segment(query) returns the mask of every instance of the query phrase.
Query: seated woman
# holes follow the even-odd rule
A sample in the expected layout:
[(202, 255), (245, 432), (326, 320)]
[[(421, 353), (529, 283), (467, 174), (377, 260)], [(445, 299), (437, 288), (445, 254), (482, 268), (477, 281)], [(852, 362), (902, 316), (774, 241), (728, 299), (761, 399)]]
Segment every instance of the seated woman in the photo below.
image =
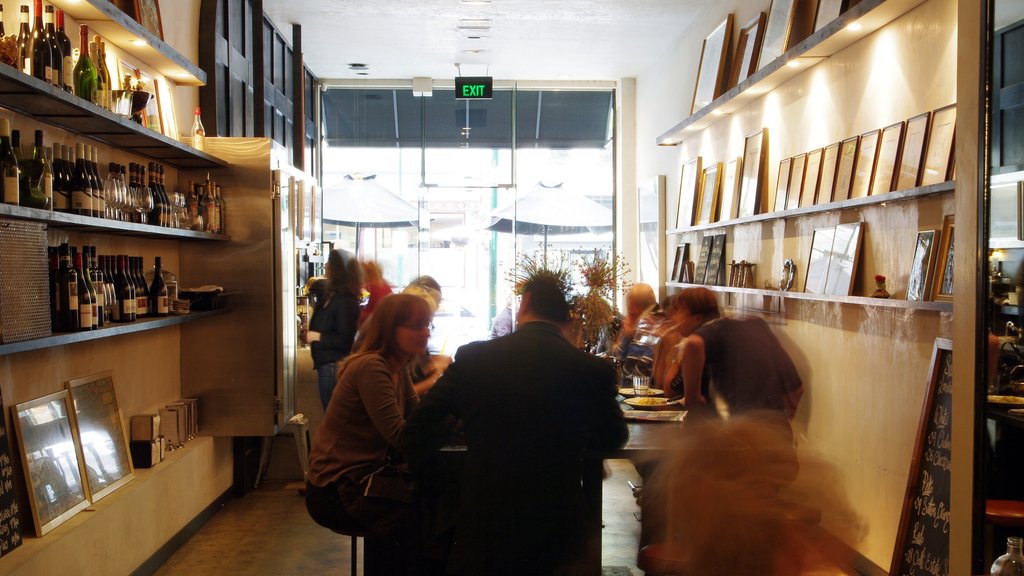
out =
[[(425, 353), (433, 312), (423, 298), (407, 294), (393, 294), (383, 299), (365, 324), (352, 354), (343, 362), (324, 418), (316, 433), (312, 444), (306, 494), (307, 509), (316, 523), (339, 531), (356, 530), (368, 533), (373, 538), (367, 540), (367, 562), (377, 558), (388, 567), (380, 573), (402, 574), (415, 564), (416, 536), (415, 514), (408, 493), (377, 497), (365, 496), (368, 476), (386, 464), (403, 461), (398, 442), (407, 418), (418, 402), (410, 376), (410, 366)], [(379, 546), (377, 554), (371, 551), (371, 546)]]

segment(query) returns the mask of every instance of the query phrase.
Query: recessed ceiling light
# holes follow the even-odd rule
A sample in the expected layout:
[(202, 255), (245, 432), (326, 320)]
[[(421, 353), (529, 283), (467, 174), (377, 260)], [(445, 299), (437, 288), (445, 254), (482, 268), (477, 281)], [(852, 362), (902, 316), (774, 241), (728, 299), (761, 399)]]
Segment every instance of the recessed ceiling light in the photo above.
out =
[(489, 37), (485, 35), (475, 34), (470, 34), (472, 35), (467, 35), (463, 37), (464, 39), (471, 40), (483, 40), (488, 38)]
[(354, 70), (367, 70), (368, 68), (369, 67), (365, 64), (361, 63), (349, 63), (348, 65), (349, 69)]
[(859, 22), (853, 22), (847, 26), (847, 30), (854, 31), (859, 31), (862, 27), (861, 23)]
[(359, 71), (355, 73), (358, 75), (363, 76), (365, 76), (369, 74), (369, 73), (365, 71)]
[(490, 4), (492, 0), (461, 0), (461, 4), (465, 5), (476, 6), (485, 6)]
[(800, 66), (801, 65), (799, 61), (795, 60), (790, 60), (786, 65), (791, 68), (796, 68)]
[(481, 49), (467, 49), (462, 51), (463, 54), (479, 54), (485, 52), (485, 50)]
[(481, 19), (460, 19), (457, 28), (460, 30), (471, 30), (490, 29), (492, 22), (490, 19)]
[(144, 40), (138, 39), (134, 39), (131, 43), (136, 46), (145, 46), (149, 44)]

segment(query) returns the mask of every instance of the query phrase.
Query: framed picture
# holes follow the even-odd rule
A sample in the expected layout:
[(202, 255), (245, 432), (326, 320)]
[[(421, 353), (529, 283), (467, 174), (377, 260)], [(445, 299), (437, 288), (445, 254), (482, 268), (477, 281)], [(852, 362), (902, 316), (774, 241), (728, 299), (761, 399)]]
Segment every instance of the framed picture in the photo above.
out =
[(712, 248), (713, 240), (713, 236), (704, 236), (701, 242), (701, 246), (699, 256), (693, 274), (693, 283), (698, 284), (704, 284), (708, 263), (708, 259)]
[(128, 449), (127, 433), (116, 396), (111, 371), (69, 381), (65, 384), (73, 406), (72, 417), (81, 445), (91, 502), (95, 502), (133, 479), (133, 470)]
[(901, 149), (898, 174), (895, 190), (904, 190), (913, 188), (918, 186), (923, 158), (927, 139), (931, 112), (925, 112), (907, 120), (905, 135)]
[(712, 237), (712, 242), (707, 261), (707, 267), (703, 283), (709, 285), (721, 285), (724, 268), (726, 234), (719, 234)]
[(839, 156), (840, 143), (834, 143), (824, 148), (821, 162), (820, 173), (820, 180), (817, 194), (815, 202), (816, 205), (826, 204), (832, 202)]
[(711, 223), (717, 221), (718, 209), (718, 197), (720, 178), (722, 170), (720, 161), (704, 169), (702, 177), (702, 182), (699, 206), (697, 220), (696, 224), (701, 225)]
[(756, 71), (764, 33), (767, 15), (761, 11), (757, 16), (740, 29), (737, 47), (735, 52), (727, 86), (731, 88), (744, 80)]
[(704, 39), (699, 65), (695, 90), (690, 113), (692, 114), (709, 104), (724, 91), (726, 79), (725, 74), (725, 66), (728, 47), (730, 46), (733, 21), (733, 16), (730, 12), (725, 20), (710, 34)]
[(911, 269), (908, 276), (906, 299), (910, 301), (921, 301), (926, 299), (929, 294), (930, 282), (933, 272), (935, 257), (935, 242), (938, 231), (934, 230), (924, 230), (917, 234)]
[(823, 149), (818, 149), (807, 153), (804, 181), (799, 201), (799, 207), (813, 206), (815, 203), (821, 177), (821, 170), (823, 162)]
[(956, 114), (955, 103), (933, 111), (930, 124), (921, 177), (920, 187), (947, 181), (952, 177), (953, 161), (953, 151)]
[(741, 184), (737, 215), (741, 217), (750, 216), (763, 212), (763, 196), (765, 187), (766, 169), (768, 129), (764, 128), (745, 137)]
[(852, 290), (861, 243), (862, 223), (841, 224), (836, 227), (825, 286), (825, 293), (830, 295), (849, 296)]
[(903, 141), (904, 123), (898, 122), (882, 129), (881, 137), (875, 164), (875, 171), (870, 190), (871, 195), (885, 194), (892, 191), (895, 178), (896, 169), (899, 163), (899, 156)]
[[(657, 175), (646, 180), (637, 190), (637, 206), (639, 220), (637, 241), (640, 254), (639, 261), (638, 280), (655, 286), (661, 281), (660, 274), (662, 266), (664, 238), (659, 232), (659, 226), (661, 222), (662, 206), (665, 199), (666, 175)], [(321, 194), (314, 183), (315, 197), (313, 201), (313, 209), (319, 209)], [(317, 231), (316, 216), (312, 215), (313, 233)]]
[(173, 99), (167, 82), (154, 79), (153, 83), (156, 96), (156, 107), (159, 119), (160, 131), (162, 134), (174, 140), (179, 140), (179, 133), (173, 106)]
[(772, 0), (770, 10), (768, 14), (757, 68), (762, 68), (782, 55), (790, 47), (789, 39), (795, 13), (796, 0)]
[(786, 209), (787, 195), (789, 190), (792, 165), (792, 158), (786, 158), (780, 162), (774, 201), (774, 211), (782, 211)]
[(159, 39), (163, 40), (162, 23), (158, 0), (134, 0), (134, 19), (140, 23), (146, 30), (155, 35)]
[(800, 154), (793, 157), (791, 173), (785, 209), (794, 209), (799, 207), (800, 203), (805, 172), (807, 154)]
[(677, 282), (686, 282), (685, 277), (686, 268), (689, 261), (689, 243), (682, 243), (676, 247), (675, 255), (672, 273), (671, 280)]
[(809, 255), (805, 279), (804, 292), (818, 294), (826, 294), (826, 282), (835, 234), (835, 227), (827, 227), (813, 230), (811, 251)]
[(814, 31), (819, 30), (829, 23), (836, 19), (842, 12), (846, 10), (846, 0), (819, 0), (818, 8), (815, 22)]
[(739, 170), (742, 163), (741, 158), (735, 158), (727, 163), (724, 172), (722, 179), (721, 191), (719, 205), (719, 220), (727, 220), (736, 218), (737, 214), (738, 202), (739, 195), (737, 190), (737, 186), (740, 181), (740, 177)]
[(940, 239), (941, 243), (937, 255), (938, 261), (932, 287), (932, 300), (939, 301), (952, 301), (953, 297), (954, 267), (954, 214), (945, 215)]
[(683, 164), (681, 170), (676, 223), (676, 228), (684, 228), (694, 225), (696, 204), (699, 193), (700, 176), (702, 171), (702, 158), (698, 156)]
[(849, 199), (853, 177), (856, 166), (859, 136), (854, 136), (843, 141), (839, 149), (839, 157), (835, 175), (835, 183), (832, 195), (832, 201), (838, 202)]
[(854, 198), (866, 197), (872, 193), (870, 188), (873, 178), (876, 158), (881, 134), (881, 130), (872, 130), (860, 136), (854, 174), (851, 185), (849, 197)]
[(79, 440), (70, 417), (68, 392), (65, 390), (37, 399), (15, 405), (12, 410), (29, 500), (37, 538), (41, 537), (89, 505), (88, 496), (83, 479)]

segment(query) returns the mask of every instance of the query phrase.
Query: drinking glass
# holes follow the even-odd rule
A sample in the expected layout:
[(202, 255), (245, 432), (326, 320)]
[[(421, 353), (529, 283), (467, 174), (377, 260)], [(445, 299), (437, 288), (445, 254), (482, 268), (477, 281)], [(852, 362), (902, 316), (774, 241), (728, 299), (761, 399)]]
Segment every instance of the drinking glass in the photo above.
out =
[(646, 396), (650, 394), (650, 382), (651, 378), (648, 376), (633, 376), (633, 384), (634, 394), (637, 396)]

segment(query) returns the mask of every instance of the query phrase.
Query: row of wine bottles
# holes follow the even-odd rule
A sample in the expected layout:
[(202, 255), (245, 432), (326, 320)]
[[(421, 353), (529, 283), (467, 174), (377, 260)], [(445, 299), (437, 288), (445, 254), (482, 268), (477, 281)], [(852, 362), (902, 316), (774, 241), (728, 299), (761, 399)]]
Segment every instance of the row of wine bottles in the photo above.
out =
[(155, 268), (152, 282), (148, 287), (143, 272), (143, 257), (122, 255), (96, 255), (96, 246), (83, 246), (81, 252), (65, 242), (58, 247), (48, 247), (49, 259), (51, 315), (51, 329), (55, 332), (72, 332), (94, 330), (115, 323), (129, 323), (143, 317), (166, 317), (170, 311), (168, 288), (163, 277), (161, 257), (155, 257)]

